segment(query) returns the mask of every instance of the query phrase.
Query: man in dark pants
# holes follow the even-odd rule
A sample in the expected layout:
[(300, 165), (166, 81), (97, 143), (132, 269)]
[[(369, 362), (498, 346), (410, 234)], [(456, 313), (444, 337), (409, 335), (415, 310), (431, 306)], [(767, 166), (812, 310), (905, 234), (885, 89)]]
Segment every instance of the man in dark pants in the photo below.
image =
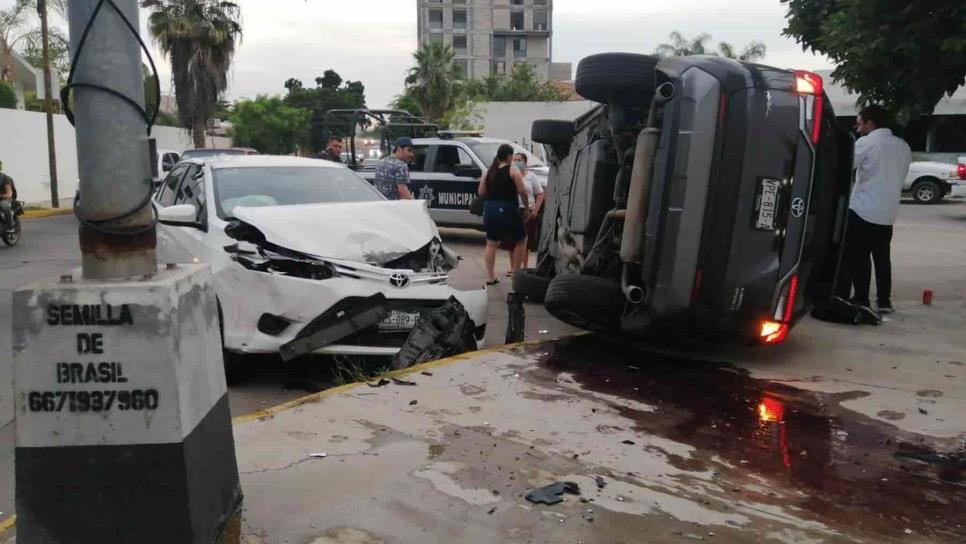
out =
[(894, 311), (891, 300), (891, 259), (890, 255), (893, 227), (898, 215), (902, 186), (911, 162), (910, 147), (887, 128), (888, 118), (886, 110), (877, 104), (863, 109), (857, 117), (856, 128), (861, 136), (855, 146), (856, 183), (851, 198), (843, 268), (846, 277), (840, 279), (838, 287), (840, 298), (849, 298), (850, 288), (854, 288), (853, 302), (866, 308), (870, 307), (871, 260), (875, 262), (878, 310), (882, 314)]

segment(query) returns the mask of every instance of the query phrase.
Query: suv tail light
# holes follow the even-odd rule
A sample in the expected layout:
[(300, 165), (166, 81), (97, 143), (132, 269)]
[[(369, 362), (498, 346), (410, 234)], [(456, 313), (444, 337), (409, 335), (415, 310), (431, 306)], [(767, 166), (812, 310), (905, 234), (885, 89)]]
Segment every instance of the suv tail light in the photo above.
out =
[(960, 163), (957, 168), (957, 172), (958, 178), (962, 180), (966, 180), (966, 164)]
[(804, 118), (805, 123), (804, 128), (809, 135), (813, 144), (817, 144), (819, 140), (822, 119), (824, 95), (823, 90), (824, 85), (822, 77), (815, 73), (804, 71), (795, 71), (795, 91), (806, 98), (805, 102), (806, 112)]
[(785, 340), (790, 329), (790, 325), (794, 314), (794, 309), (798, 288), (798, 274), (793, 274), (788, 282), (783, 286), (774, 317), (775, 321), (765, 321), (761, 323), (760, 337), (763, 342), (769, 344), (779, 343)]

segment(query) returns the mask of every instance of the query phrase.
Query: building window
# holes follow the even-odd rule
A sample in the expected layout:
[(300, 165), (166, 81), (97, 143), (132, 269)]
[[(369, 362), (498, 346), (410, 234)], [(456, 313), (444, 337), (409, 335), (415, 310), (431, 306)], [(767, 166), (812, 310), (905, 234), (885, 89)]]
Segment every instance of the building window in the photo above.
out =
[(527, 58), (527, 37), (518, 37), (513, 39), (513, 53), (515, 58)]
[(512, 11), (510, 19), (510, 26), (511, 30), (524, 30), (524, 11)]
[(524, 5), (524, 0), (513, 0), (512, 3), (512, 5)]
[(459, 56), (464, 56), (468, 54), (467, 48), (468, 42), (467, 36), (463, 35), (453, 35), (453, 49), (455, 54)]
[(506, 37), (502, 36), (493, 36), (493, 49), (492, 56), (495, 58), (503, 58), (507, 56), (506, 41)]
[(545, 10), (535, 10), (533, 13), (533, 26), (534, 30), (545, 31), (549, 30), (548, 19), (548, 12)]
[(428, 11), (429, 25), (429, 29), (443, 29), (443, 11), (440, 9), (432, 9)]
[(542, 6), (547, 5), (547, 0), (534, 0), (533, 3), (534, 5), (538, 6)]
[(434, 43), (439, 44), (443, 44), (444, 42), (442, 35), (436, 34), (435, 35), (431, 35), (427, 38), (426, 43), (429, 44)]
[(457, 9), (453, 11), (453, 28), (463, 30), (467, 29), (467, 13), (465, 9)]
[(453, 0), (453, 3), (456, 4), (465, 4), (466, 2), (466, 0)]
[(455, 62), (460, 69), (463, 77), (469, 77), (469, 61), (466, 59), (457, 59)]
[(491, 61), (491, 75), (497, 76), (501, 76), (506, 75), (506, 63), (503, 61)]

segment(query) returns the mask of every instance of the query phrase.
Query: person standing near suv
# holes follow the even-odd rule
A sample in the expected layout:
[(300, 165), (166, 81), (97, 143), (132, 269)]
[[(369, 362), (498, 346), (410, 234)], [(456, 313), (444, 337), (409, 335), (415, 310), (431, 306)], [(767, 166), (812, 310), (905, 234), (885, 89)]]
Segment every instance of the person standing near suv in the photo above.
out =
[[(488, 170), (480, 180), (478, 191), (479, 196), (486, 198), (483, 217), (486, 234), (485, 263), (487, 274), (487, 285), (495, 285), (499, 282), (495, 274), (496, 253), (503, 239), (508, 237), (516, 243), (515, 252), (526, 251), (526, 232), (524, 224), (529, 218), (530, 203), (525, 186), (522, 172), (513, 165), (514, 148), (506, 143), (498, 148), (496, 156)], [(514, 259), (512, 273), (519, 265), (519, 260)]]
[(15, 227), (13, 205), (17, 197), (15, 184), (12, 178), (3, 172), (3, 164), (0, 160), (0, 211), (7, 232), (15, 232)]
[(377, 190), (390, 200), (413, 200), (413, 196), (409, 188), (410, 183), (409, 164), (415, 154), (412, 140), (407, 137), (402, 137), (396, 143), (393, 155), (386, 158), (377, 167), (373, 184)]
[(911, 148), (887, 128), (888, 114), (882, 106), (872, 105), (860, 110), (855, 126), (861, 137), (856, 141), (854, 165), (857, 171), (855, 185), (851, 196), (844, 264), (850, 281), (839, 281), (840, 298), (848, 299), (849, 289), (854, 288), (853, 303), (870, 308), (871, 259), (875, 264), (878, 310), (882, 314), (894, 311), (891, 301), (891, 244), (894, 224), (898, 216), (902, 187), (911, 162)]

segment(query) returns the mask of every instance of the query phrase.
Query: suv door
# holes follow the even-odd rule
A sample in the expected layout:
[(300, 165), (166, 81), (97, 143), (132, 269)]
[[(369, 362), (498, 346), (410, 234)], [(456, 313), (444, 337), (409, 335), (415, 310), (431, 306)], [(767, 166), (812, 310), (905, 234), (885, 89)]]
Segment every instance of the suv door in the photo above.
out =
[(429, 186), (424, 195), (416, 195), (430, 201), (431, 214), (437, 223), (445, 225), (468, 226), (479, 226), (482, 219), (469, 213), (470, 205), (476, 197), (482, 170), (468, 149), (456, 142), (435, 145), (430, 155), (432, 162), (432, 172), (428, 174)]

